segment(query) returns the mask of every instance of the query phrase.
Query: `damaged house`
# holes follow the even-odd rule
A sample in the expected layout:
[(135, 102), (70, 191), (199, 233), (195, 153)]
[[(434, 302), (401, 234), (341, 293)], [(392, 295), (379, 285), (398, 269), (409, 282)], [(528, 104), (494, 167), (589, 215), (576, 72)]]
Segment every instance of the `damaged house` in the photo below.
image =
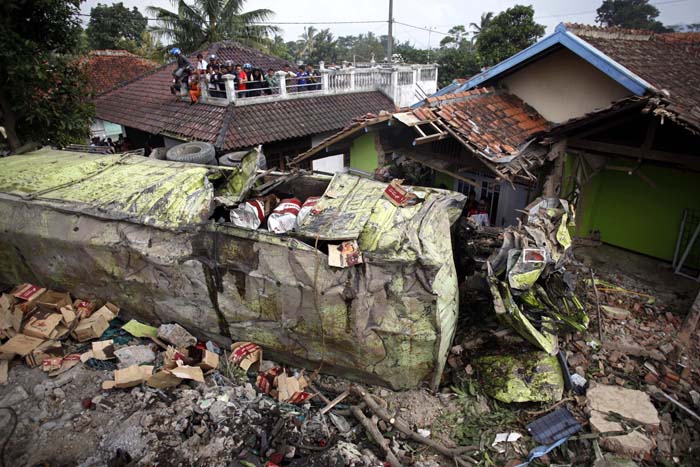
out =
[[(224, 90), (211, 93), (203, 82), (201, 98), (196, 105), (190, 105), (189, 96), (171, 96), (172, 73), (177, 65), (169, 63), (103, 94), (95, 100), (96, 114), (100, 120), (123, 126), (132, 147), (170, 148), (183, 142), (196, 141), (211, 143), (219, 156), (228, 152), (247, 150), (262, 143), (269, 167), (286, 170), (288, 158), (306, 150), (345, 126), (355, 117), (370, 112), (393, 111), (398, 107), (409, 105), (437, 90), (437, 65), (415, 65), (386, 68), (352, 68), (330, 69), (319, 66), (320, 84), (302, 91), (281, 71), (286, 66), (297, 69), (292, 63), (234, 42), (225, 41), (214, 44), (189, 56), (191, 63), (196, 63), (196, 57), (200, 52), (205, 58), (214, 54), (221, 63), (243, 64), (248, 63), (267, 72), (270, 68), (277, 71), (278, 86), (271, 95), (244, 96), (234, 90), (234, 79), (228, 80)], [(316, 169), (332, 173), (342, 166), (342, 157), (339, 165), (335, 159), (317, 163)]]
[(698, 172), (700, 161), (700, 103), (696, 94), (700, 86), (700, 36), (696, 33), (656, 33), (560, 24), (552, 35), (465, 82), (455, 82), (410, 109), (360, 120), (295, 159), (299, 162), (339, 152), (350, 152), (347, 166), (369, 172), (397, 160), (412, 159), (432, 170), (432, 185), (458, 190), (477, 200), (485, 200), (492, 225), (503, 226), (515, 223), (518, 213), (542, 191), (551, 196), (570, 197), (578, 208), (576, 234), (674, 263), (679, 272), (700, 265), (700, 249), (697, 240), (700, 203)]

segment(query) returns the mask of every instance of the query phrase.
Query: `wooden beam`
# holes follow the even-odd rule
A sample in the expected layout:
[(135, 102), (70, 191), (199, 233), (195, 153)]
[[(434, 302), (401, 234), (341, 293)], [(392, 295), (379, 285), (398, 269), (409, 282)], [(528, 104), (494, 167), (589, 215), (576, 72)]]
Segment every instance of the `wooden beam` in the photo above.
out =
[(654, 150), (644, 150), (638, 147), (633, 147), (609, 143), (597, 142), (586, 140), (575, 139), (570, 141), (569, 146), (575, 149), (583, 149), (612, 155), (628, 157), (639, 159), (645, 159), (674, 164), (680, 164), (696, 170), (700, 170), (700, 155), (695, 155), (669, 152)]
[(651, 150), (655, 137), (655, 136), (659, 123), (657, 119), (652, 117), (652, 118), (648, 125), (644, 141), (641, 148), (645, 153)]
[(441, 132), (443, 133), (440, 133), (429, 135), (422, 137), (414, 139), (413, 144), (412, 142), (413, 146), (416, 146), (422, 144), (428, 143), (434, 141), (445, 139), (448, 135), (446, 132)]

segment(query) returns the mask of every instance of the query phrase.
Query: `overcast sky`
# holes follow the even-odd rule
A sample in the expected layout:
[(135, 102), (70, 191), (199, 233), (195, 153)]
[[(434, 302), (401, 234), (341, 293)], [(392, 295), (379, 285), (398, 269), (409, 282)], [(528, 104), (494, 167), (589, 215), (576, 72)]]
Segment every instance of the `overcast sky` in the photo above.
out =
[[(418, 48), (436, 47), (443, 35), (438, 32), (445, 32), (453, 25), (477, 22), (484, 11), (499, 12), (518, 3), (534, 5), (536, 20), (547, 27), (548, 34), (559, 22), (576, 22), (594, 24), (595, 12), (603, 0), (578, 0), (574, 1), (546, 0), (521, 1), (507, 0), (474, 1), (462, 0), (394, 0), (394, 17), (396, 21), (420, 27), (434, 29), (434, 34), (395, 23), (394, 34), (397, 40), (409, 41)], [(389, 0), (248, 0), (245, 4), (245, 9), (269, 8), (276, 13), (273, 22), (368, 21), (387, 20)], [(700, 23), (700, 0), (651, 0), (660, 11), (660, 20), (668, 26), (683, 23)], [(330, 28), (335, 36), (355, 34), (371, 31), (378, 35), (386, 34), (388, 25), (384, 22), (369, 24), (338, 24), (314, 25), (318, 28)], [(122, 0), (127, 7), (136, 6), (143, 12), (150, 5), (172, 8), (171, 0)], [(303, 25), (280, 25), (285, 40), (296, 40), (303, 30)], [(86, 0), (82, 6), (83, 13), (89, 13), (91, 8), (98, 3), (113, 3), (108, 0)]]

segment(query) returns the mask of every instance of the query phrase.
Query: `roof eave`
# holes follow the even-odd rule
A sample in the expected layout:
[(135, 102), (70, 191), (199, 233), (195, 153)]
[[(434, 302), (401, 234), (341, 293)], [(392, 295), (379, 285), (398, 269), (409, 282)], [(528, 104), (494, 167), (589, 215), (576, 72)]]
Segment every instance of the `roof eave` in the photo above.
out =
[(560, 23), (556, 28), (555, 32), (534, 44), (479, 74), (473, 77), (457, 89), (456, 92), (468, 90), (487, 82), (557, 45), (561, 45), (592, 65), (635, 95), (642, 96), (649, 91), (658, 92), (655, 87), (628, 69), (568, 30), (564, 24)]

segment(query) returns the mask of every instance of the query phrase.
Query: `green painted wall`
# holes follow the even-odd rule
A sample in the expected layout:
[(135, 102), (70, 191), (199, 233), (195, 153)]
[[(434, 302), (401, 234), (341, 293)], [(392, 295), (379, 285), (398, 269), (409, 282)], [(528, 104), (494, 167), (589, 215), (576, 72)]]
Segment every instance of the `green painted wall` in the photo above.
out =
[[(644, 164), (641, 170), (657, 187), (652, 187), (637, 176), (620, 171), (606, 170), (595, 176), (583, 189), (577, 221), (577, 235), (586, 236), (593, 230), (600, 230), (601, 240), (607, 243), (666, 260), (672, 261), (684, 208), (693, 208), (700, 209), (700, 174)], [(610, 165), (629, 166), (629, 161), (610, 161)]]
[(378, 165), (378, 156), (374, 142), (374, 133), (367, 133), (354, 140), (351, 147), (350, 154), (350, 167), (370, 173), (374, 172)]
[(450, 190), (455, 190), (455, 180), (452, 176), (436, 171), (435, 174), (434, 187), (440, 187), (441, 184), (443, 184)]

